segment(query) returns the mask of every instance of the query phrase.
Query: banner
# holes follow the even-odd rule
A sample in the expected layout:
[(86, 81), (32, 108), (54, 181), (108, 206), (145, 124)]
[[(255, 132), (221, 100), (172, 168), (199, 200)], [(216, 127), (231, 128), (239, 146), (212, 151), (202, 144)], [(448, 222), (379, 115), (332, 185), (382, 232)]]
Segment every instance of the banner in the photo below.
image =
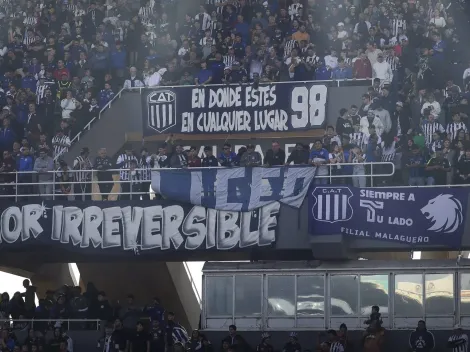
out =
[(262, 85), (255, 87), (251, 85), (202, 86), (197, 87), (191, 86), (167, 87), (142, 90), (142, 100), (143, 136), (149, 136), (164, 133), (196, 134), (201, 133), (219, 133), (226, 134), (260, 132), (283, 132), (321, 128), (325, 122), (326, 116), (328, 89), (324, 83), (318, 82), (288, 82), (280, 84)]
[(280, 207), (279, 202), (273, 202), (254, 211), (241, 213), (237, 212), (219, 211), (191, 205), (177, 205), (173, 203), (148, 201), (116, 202), (89, 202), (47, 202), (18, 205), (1, 208), (0, 225), (1, 229), (0, 249), (7, 250), (19, 245), (21, 249), (29, 245), (53, 245), (81, 251), (103, 251), (103, 255), (111, 251), (128, 251), (138, 254), (146, 252), (174, 250), (174, 251), (195, 250), (229, 250), (272, 245), (276, 239), (277, 219)]
[(151, 184), (154, 191), (168, 199), (219, 210), (232, 211), (251, 211), (277, 201), (297, 208), (301, 206), (310, 184), (314, 177), (316, 168), (309, 166), (297, 167), (293, 166), (285, 167), (254, 167), (178, 169), (157, 170), (153, 171)]
[(367, 188), (363, 189), (344, 186), (326, 186), (324, 187), (313, 187), (309, 193), (309, 232), (313, 235), (322, 235), (341, 234), (368, 239), (399, 242), (405, 244), (420, 246), (424, 244), (447, 245), (451, 247), (459, 247), (464, 229), (464, 217), (466, 213), (469, 193), (465, 188)]

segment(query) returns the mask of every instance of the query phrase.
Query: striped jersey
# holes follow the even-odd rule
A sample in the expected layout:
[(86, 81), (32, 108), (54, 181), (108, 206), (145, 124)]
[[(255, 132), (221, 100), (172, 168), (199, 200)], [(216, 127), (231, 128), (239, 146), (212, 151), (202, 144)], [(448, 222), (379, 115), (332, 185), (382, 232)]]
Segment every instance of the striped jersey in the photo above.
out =
[(226, 1), (224, 0), (206, 0), (206, 4), (211, 5), (215, 7), (216, 11), (218, 14), (222, 14), (223, 12), (224, 6), (215, 6), (221, 4), (222, 4)]
[(422, 127), (423, 132), (425, 139), (426, 144), (429, 145), (432, 143), (433, 138), (433, 134), (437, 132), (440, 133), (444, 133), (445, 131), (443, 127), (439, 122), (435, 121), (433, 122), (428, 122), (423, 124)]
[(225, 66), (225, 67), (229, 67), (231, 68), (233, 64), (233, 62), (237, 61), (236, 57), (233, 55), (225, 55), (223, 58), (223, 62)]
[(287, 41), (286, 42), (284, 46), (284, 57), (288, 57), (290, 56), (292, 51), (294, 48), (298, 48), (298, 42), (295, 40), (292, 39)]
[(344, 348), (342, 344), (339, 342), (333, 342), (330, 347), (330, 352), (344, 352)]
[(294, 3), (288, 6), (288, 12), (290, 16), (292, 21), (295, 19), (299, 17), (300, 13), (299, 13), (302, 8), (303, 10), (303, 5), (300, 3)]
[(150, 19), (153, 15), (153, 9), (150, 7), (144, 6), (140, 8), (138, 13), (139, 17), (143, 20), (147, 20)]
[(365, 134), (362, 132), (356, 132), (349, 134), (350, 140), (350, 144), (359, 147), (362, 151), (365, 144)]
[(467, 352), (468, 350), (468, 336), (465, 334), (462, 334), (458, 335), (453, 335), (449, 337), (448, 342), (452, 344), (453, 345), (452, 350), (452, 352)]
[(133, 155), (128, 155), (124, 153), (124, 154), (119, 155), (117, 159), (117, 165), (120, 165), (120, 169), (124, 169), (120, 171), (120, 180), (125, 181), (129, 181), (129, 170), (131, 165), (130, 163), (133, 159), (136, 163), (138, 162), (137, 158)]
[(30, 26), (32, 27), (36, 26), (37, 22), (37, 18), (34, 16), (28, 16), (23, 20), (23, 24), (26, 26)]
[(400, 67), (400, 65), (399, 58), (395, 56), (389, 56), (387, 57), (386, 58), (386, 62), (389, 63), (390, 66), (392, 71), (397, 71)]
[(70, 138), (66, 135), (62, 135), (64, 136), (54, 136), (52, 140), (52, 143), (54, 151), (54, 158), (56, 158), (61, 156), (68, 151), (71, 144)]
[(392, 22), (392, 34), (395, 36), (399, 35), (398, 34), (398, 30), (401, 29), (403, 30), (403, 34), (406, 30), (406, 21), (401, 19), (394, 19)]
[(76, 181), (80, 182), (85, 181), (89, 181), (91, 180), (91, 176), (92, 164), (89, 158), (87, 157), (77, 156), (74, 161), (73, 165), (73, 169), (79, 171), (75, 173), (75, 177)]
[(452, 122), (447, 125), (446, 131), (448, 138), (452, 141), (454, 141), (457, 137), (458, 134), (460, 130), (463, 130), (466, 134), (468, 131), (466, 125), (462, 122)]
[(151, 161), (151, 157), (149, 156), (145, 157), (141, 157), (138, 164), (139, 169), (141, 169), (140, 172), (141, 180), (144, 181), (150, 181), (151, 179), (151, 169), (152, 169), (150, 165)]
[(45, 97), (45, 92), (48, 87), (48, 86), (44, 84), (45, 85), (40, 85), (38, 84), (36, 88), (36, 104), (40, 104), (42, 99)]
[(201, 26), (200, 28), (204, 31), (208, 29), (211, 29), (211, 21), (212, 23), (211, 16), (207, 13), (202, 13), (195, 15), (195, 21), (199, 22)]
[(189, 341), (189, 337), (187, 332), (185, 328), (179, 324), (177, 322), (173, 328), (173, 330), (172, 334), (174, 343), (180, 343), (184, 345)]
[(395, 146), (395, 141), (393, 141), (391, 145), (387, 147), (385, 146), (385, 142), (382, 142), (381, 145), (381, 162), (394, 162), (395, 158), (396, 151)]

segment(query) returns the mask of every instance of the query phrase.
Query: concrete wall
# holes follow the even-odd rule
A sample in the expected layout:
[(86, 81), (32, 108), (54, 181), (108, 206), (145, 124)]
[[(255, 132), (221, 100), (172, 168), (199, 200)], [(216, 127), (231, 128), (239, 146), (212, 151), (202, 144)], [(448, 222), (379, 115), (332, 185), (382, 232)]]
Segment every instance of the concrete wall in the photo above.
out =
[(171, 263), (169, 268), (165, 262), (154, 261), (150, 262), (141, 262), (128, 261), (124, 262), (94, 263), (77, 263), (81, 275), (81, 279), (85, 282), (93, 282), (99, 290), (104, 290), (111, 301), (118, 300), (125, 303), (127, 295), (132, 293), (135, 297), (137, 303), (143, 306), (151, 303), (154, 297), (158, 297), (167, 311), (172, 311), (176, 314), (176, 318), (183, 326), (196, 328), (199, 319), (200, 309), (194, 293), (190, 287), (189, 280), (182, 263)]

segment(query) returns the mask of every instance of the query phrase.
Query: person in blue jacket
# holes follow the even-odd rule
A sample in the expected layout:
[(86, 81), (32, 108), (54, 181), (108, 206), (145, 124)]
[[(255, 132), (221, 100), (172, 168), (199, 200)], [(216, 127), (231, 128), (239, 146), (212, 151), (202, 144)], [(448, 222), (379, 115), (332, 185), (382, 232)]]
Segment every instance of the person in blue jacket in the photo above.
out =
[(99, 105), (100, 109), (104, 108), (108, 102), (112, 100), (115, 95), (116, 94), (112, 91), (110, 83), (106, 82), (104, 86), (104, 89), (101, 90), (99, 94)]
[[(17, 160), (18, 182), (27, 185), (18, 186), (18, 195), (25, 195), (33, 193), (32, 190), (32, 185), (27, 183), (32, 183), (32, 173), (34, 166), (34, 162), (33, 158), (30, 154), (30, 150), (28, 146), (23, 146), (22, 150), (22, 154)], [(21, 197), (21, 200), (27, 200), (27, 196), (25, 197)]]
[(0, 149), (3, 150), (11, 150), (14, 142), (17, 140), (17, 136), (10, 126), (10, 119), (8, 118), (4, 118), (3, 121), (3, 127), (0, 131)]
[(409, 343), (410, 347), (413, 352), (430, 352), (434, 349), (435, 345), (435, 341), (434, 336), (431, 331), (427, 330), (425, 321), (421, 320), (418, 323), (417, 329), (410, 334), (409, 339)]
[(317, 167), (315, 175), (318, 177), (314, 181), (315, 184), (327, 184), (328, 180), (327, 175), (328, 177), (329, 171), (326, 165), (329, 161), (329, 153), (324, 147), (323, 149), (323, 144), (321, 140), (316, 140), (312, 149), (310, 153), (309, 160), (309, 164)]
[(231, 144), (227, 143), (225, 143), (223, 147), (223, 152), (220, 154), (219, 159), (219, 163), (223, 166), (230, 167), (234, 166), (238, 166), (239, 161), (238, 158), (237, 154), (236, 154), (230, 149), (232, 148)]
[(144, 313), (148, 314), (149, 317), (152, 322), (154, 321), (158, 321), (161, 325), (164, 321), (165, 311), (161, 304), (160, 305), (160, 300), (156, 297), (154, 297), (153, 302), (153, 304), (144, 308)]

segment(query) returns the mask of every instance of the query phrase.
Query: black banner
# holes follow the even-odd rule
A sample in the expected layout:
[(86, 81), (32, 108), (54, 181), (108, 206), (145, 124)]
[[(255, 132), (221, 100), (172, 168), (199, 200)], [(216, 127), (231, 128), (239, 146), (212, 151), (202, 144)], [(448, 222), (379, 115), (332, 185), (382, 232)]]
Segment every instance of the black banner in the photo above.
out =
[(143, 90), (142, 95), (144, 136), (157, 135), (163, 133), (180, 133), (187, 134), (212, 133), (282, 132), (320, 128), (324, 125), (326, 118), (328, 88), (326, 82), (286, 82), (275, 84), (253, 86), (255, 85), (198, 86), (163, 87)]
[(48, 201), (40, 203), (32, 203), (0, 206), (1, 215), (0, 220), (1, 233), (0, 242), (0, 251), (16, 248), (28, 248), (40, 246), (54, 246), (83, 252), (92, 251), (105, 254), (109, 251), (138, 254), (157, 251), (182, 251), (209, 250), (224, 251), (273, 245), (276, 239), (277, 221), (280, 205), (276, 202), (250, 212), (237, 212), (221, 211), (167, 201), (91, 202), (67, 202)]

